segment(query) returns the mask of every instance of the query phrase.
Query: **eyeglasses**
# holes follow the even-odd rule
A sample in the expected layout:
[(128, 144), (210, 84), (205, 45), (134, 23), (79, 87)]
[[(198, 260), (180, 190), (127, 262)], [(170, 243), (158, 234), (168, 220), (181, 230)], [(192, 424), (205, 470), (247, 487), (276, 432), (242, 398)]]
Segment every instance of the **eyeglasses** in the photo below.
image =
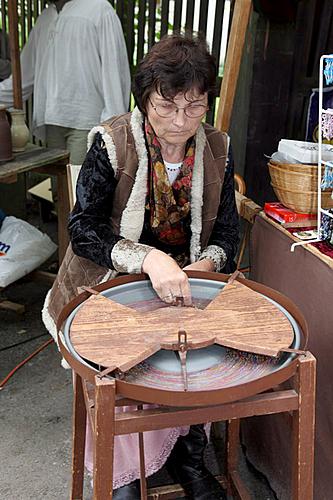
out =
[(152, 103), (149, 97), (150, 103), (152, 107), (159, 116), (164, 118), (168, 118), (175, 117), (179, 111), (179, 110), (183, 109), (186, 116), (190, 118), (198, 118), (204, 115), (208, 111), (209, 107), (206, 105), (193, 103), (188, 105), (184, 107), (178, 107), (175, 103), (167, 101), (162, 102), (156, 105)]

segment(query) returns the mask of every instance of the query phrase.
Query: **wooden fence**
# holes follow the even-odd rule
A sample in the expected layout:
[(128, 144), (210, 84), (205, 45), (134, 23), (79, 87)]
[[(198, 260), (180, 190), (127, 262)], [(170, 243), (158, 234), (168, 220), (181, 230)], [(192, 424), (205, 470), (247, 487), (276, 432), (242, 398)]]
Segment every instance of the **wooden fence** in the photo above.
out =
[[(220, 61), (221, 55), (221, 44), (223, 31), (230, 29), (229, 14), (233, 8), (234, 0), (109, 0), (115, 9), (121, 21), (125, 37), (130, 65), (133, 73), (138, 62), (152, 45), (165, 34), (180, 31), (195, 32), (200, 31), (209, 39), (212, 53), (223, 68), (223, 61)], [(36, 19), (46, 5), (46, 0), (17, 0), (19, 16), (19, 39), (21, 48), (25, 43)], [(1, 12), (1, 25), (4, 29), (3, 34), (8, 30), (8, 0), (0, 0)], [(213, 108), (207, 116), (207, 121), (213, 124), (214, 110)], [(218, 79), (218, 88), (220, 87), (221, 79), (221, 74)]]

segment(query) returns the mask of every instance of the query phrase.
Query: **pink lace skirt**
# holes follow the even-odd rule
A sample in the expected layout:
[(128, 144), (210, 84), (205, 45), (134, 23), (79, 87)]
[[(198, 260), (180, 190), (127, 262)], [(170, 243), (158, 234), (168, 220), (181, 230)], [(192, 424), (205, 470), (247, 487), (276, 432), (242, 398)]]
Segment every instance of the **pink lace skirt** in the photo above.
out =
[[(115, 436), (113, 485), (114, 489), (118, 488), (140, 478), (140, 463), (138, 434)], [(180, 435), (186, 435), (189, 431), (189, 426), (152, 431), (148, 431), (143, 434), (145, 458), (145, 472), (147, 477), (158, 471), (163, 466), (171, 452), (172, 449)], [(92, 474), (93, 468), (93, 444), (91, 427), (88, 419), (87, 423), (86, 440), (85, 465), (88, 471)], [(121, 407), (116, 409), (117, 412), (128, 411), (132, 407)], [(144, 408), (152, 408), (155, 406), (145, 404)]]

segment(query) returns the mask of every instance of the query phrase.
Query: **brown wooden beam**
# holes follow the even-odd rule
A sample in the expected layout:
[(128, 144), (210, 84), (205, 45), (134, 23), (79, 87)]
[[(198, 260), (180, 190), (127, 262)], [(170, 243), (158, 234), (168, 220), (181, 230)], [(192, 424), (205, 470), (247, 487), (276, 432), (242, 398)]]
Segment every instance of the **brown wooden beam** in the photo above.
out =
[(230, 35), (228, 42), (227, 54), (225, 63), (220, 95), (219, 105), (215, 125), (217, 129), (227, 132), (229, 129), (237, 83), (248, 24), (252, 6), (252, 0), (236, 0), (232, 20)]
[(74, 372), (74, 388), (73, 411), (73, 432), (72, 465), (72, 485), (70, 499), (73, 500), (78, 500), (83, 498), (84, 466), (85, 441), (86, 433), (86, 413), (85, 402), (83, 392), (83, 382), (80, 376)]
[(14, 108), (19, 109), (23, 109), (22, 90), (21, 68), (20, 61), (20, 54), (18, 32), (18, 23), (17, 0), (10, 0), (8, 3), (9, 36), (10, 45), (10, 49), (12, 69), (13, 89)]
[[(184, 498), (186, 496), (184, 490), (180, 484), (171, 484), (169, 485), (165, 485), (152, 488), (149, 488), (148, 493), (148, 500), (175, 500), (180, 498)], [(216, 478), (225, 490), (227, 487), (227, 482), (224, 476), (219, 475), (214, 477)]]
[(96, 396), (95, 403), (96, 408), (95, 417), (94, 456), (93, 487), (94, 487), (93, 500), (111, 500), (113, 491), (113, 465), (114, 443), (114, 415), (116, 387), (115, 380), (102, 379), (97, 375), (95, 378)]
[(292, 437), (293, 441), (292, 452), (293, 471), (292, 478), (292, 498), (295, 500), (313, 500), (314, 472), (314, 441), (315, 419), (315, 401), (316, 379), (316, 360), (311, 353), (307, 353), (305, 357), (299, 357), (299, 370), (296, 379), (296, 389), (298, 389), (299, 399), (300, 402), (298, 411), (293, 412), (293, 416)]
[(5, 300), (1, 300), (0, 298), (0, 309), (3, 310), (10, 311), (14, 312), (18, 314), (22, 314), (25, 313), (25, 306), (21, 304), (15, 303), (11, 301)]
[[(207, 407), (191, 408), (173, 408), (171, 413), (169, 407), (157, 407), (159, 408), (132, 412), (125, 412), (116, 414), (115, 427), (115, 435), (126, 434), (141, 431), (143, 432), (153, 430), (192, 424), (203, 423), (207, 421)], [(240, 418), (265, 414), (271, 414), (294, 410), (298, 410), (298, 399), (296, 391), (292, 390), (289, 390), (276, 393), (265, 393), (237, 402), (229, 403), (221, 405), (209, 407), (209, 418), (210, 422), (233, 419), (235, 414)]]

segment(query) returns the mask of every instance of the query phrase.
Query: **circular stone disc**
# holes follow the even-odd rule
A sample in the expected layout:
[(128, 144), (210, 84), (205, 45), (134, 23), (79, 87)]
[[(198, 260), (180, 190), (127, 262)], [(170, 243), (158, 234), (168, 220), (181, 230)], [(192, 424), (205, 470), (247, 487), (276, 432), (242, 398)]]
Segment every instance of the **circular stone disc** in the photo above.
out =
[[(269, 357), (251, 354), (215, 345), (209, 347), (189, 351), (187, 365), (189, 377), (189, 390), (199, 390), (221, 388), (237, 385), (257, 379), (282, 368), (295, 357), (291, 354), (284, 354), (275, 359)], [(178, 356), (175, 352), (161, 350), (132, 369), (125, 376), (125, 380), (150, 387), (158, 387), (162, 389), (183, 390), (183, 381)], [(141, 312), (153, 310), (165, 306), (157, 297), (149, 281), (136, 281), (138, 282), (127, 283), (108, 289), (102, 292), (104, 296)], [(190, 278), (192, 294), (197, 307), (204, 308), (219, 292), (225, 286), (224, 282), (194, 278)], [(65, 343), (74, 357), (84, 364), (91, 366), (91, 363), (76, 352), (70, 340), (70, 326), (77, 312), (84, 303), (81, 303), (67, 318), (64, 329)], [(291, 347), (298, 349), (300, 344), (301, 336), (300, 330), (295, 320), (286, 309), (268, 297), (264, 297), (282, 311), (292, 326), (294, 333), (294, 341)]]

